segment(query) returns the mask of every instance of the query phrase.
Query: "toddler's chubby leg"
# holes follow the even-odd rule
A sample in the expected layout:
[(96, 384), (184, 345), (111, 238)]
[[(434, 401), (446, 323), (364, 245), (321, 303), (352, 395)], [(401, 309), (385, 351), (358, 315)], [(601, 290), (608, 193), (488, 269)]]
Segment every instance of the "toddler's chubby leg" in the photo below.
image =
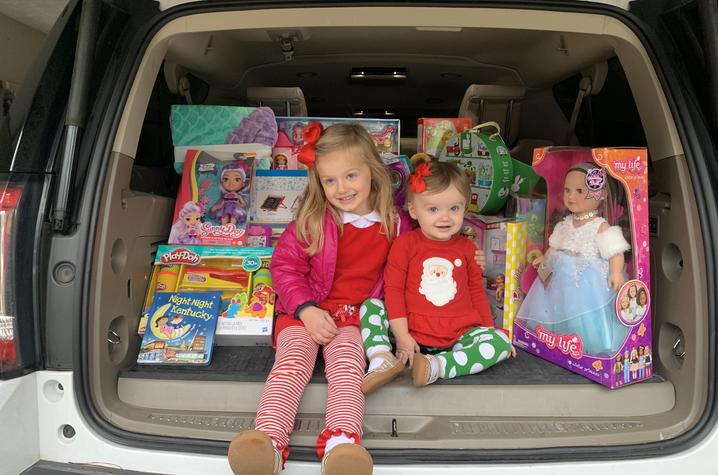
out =
[(450, 350), (446, 350), (433, 355), (415, 355), (414, 367), (417, 367), (417, 357), (421, 360), (413, 376), (415, 386), (422, 386), (432, 383), (438, 378), (447, 379), (478, 373), (508, 358), (511, 354), (511, 345), (507, 335), (502, 331), (494, 328), (484, 327), (477, 327), (470, 330), (459, 339)]
[(360, 308), (361, 330), (363, 344), (369, 364), (367, 373), (362, 384), (362, 391), (367, 395), (392, 380), (403, 371), (404, 365), (394, 356), (389, 338), (389, 324), (384, 304), (380, 299), (367, 299)]

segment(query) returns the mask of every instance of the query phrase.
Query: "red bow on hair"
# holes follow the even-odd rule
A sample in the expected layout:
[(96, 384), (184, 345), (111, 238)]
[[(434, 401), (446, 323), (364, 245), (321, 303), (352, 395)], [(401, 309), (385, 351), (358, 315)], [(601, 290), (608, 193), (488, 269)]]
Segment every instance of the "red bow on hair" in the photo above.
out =
[(431, 176), (430, 167), (430, 162), (423, 162), (416, 167), (414, 171), (410, 177), (409, 184), (409, 188), (411, 192), (416, 193), (423, 193), (426, 189), (426, 183), (423, 177)]
[(323, 131), (323, 125), (319, 122), (312, 122), (303, 129), (303, 137), (305, 144), (300, 149), (298, 156), (298, 160), (309, 168), (313, 168), (316, 158), (314, 145), (320, 137)]

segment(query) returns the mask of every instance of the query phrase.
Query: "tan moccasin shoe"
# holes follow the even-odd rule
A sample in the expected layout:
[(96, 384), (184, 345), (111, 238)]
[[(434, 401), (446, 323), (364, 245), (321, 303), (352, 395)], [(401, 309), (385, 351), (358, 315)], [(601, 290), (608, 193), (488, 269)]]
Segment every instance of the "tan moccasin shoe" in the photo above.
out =
[(364, 447), (351, 443), (344, 443), (336, 446), (324, 456), (321, 466), (321, 471), (322, 475), (371, 475), (373, 471), (373, 461), (371, 456)]
[(375, 355), (374, 357), (383, 359), (382, 363), (377, 367), (367, 373), (364, 377), (361, 388), (365, 395), (372, 392), (396, 378), (404, 369), (405, 365), (390, 352), (382, 352)]
[(271, 440), (267, 435), (260, 431), (256, 430), (247, 430), (237, 435), (230, 444), (228, 451), (228, 460), (232, 470), (235, 475), (278, 475), (282, 467), (282, 455), (273, 445)]

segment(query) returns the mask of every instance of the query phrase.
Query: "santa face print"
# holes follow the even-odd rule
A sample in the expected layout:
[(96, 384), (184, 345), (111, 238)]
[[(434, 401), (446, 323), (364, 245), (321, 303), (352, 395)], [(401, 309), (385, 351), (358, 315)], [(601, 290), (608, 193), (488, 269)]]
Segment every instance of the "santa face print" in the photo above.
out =
[(452, 184), (443, 191), (436, 193), (425, 192), (412, 194), (408, 207), (411, 217), (417, 220), (422, 232), (427, 238), (438, 241), (446, 241), (459, 232), (462, 226), (466, 204), (466, 197)]
[(427, 300), (436, 306), (443, 306), (452, 300), (457, 292), (457, 285), (453, 277), (453, 269), (461, 265), (461, 261), (457, 259), (454, 263), (444, 258), (438, 257), (431, 257), (423, 261), (423, 269), (419, 292), (426, 297)]

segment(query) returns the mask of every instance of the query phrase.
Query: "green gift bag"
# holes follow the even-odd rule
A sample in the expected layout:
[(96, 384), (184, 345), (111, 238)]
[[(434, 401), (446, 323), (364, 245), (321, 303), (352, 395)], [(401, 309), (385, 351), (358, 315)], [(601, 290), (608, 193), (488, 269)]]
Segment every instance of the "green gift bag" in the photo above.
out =
[(495, 122), (487, 122), (478, 125), (469, 130), (462, 132), (460, 138), (460, 155), (456, 157), (444, 157), (440, 159), (454, 162), (468, 174), (471, 187), (471, 197), (468, 207), (469, 211), (485, 214), (495, 213), (504, 206), (510, 194), (515, 193), (522, 194), (530, 192), (538, 181), (539, 177), (529, 165), (515, 160), (510, 156), (508, 148), (500, 135), (500, 126)]

